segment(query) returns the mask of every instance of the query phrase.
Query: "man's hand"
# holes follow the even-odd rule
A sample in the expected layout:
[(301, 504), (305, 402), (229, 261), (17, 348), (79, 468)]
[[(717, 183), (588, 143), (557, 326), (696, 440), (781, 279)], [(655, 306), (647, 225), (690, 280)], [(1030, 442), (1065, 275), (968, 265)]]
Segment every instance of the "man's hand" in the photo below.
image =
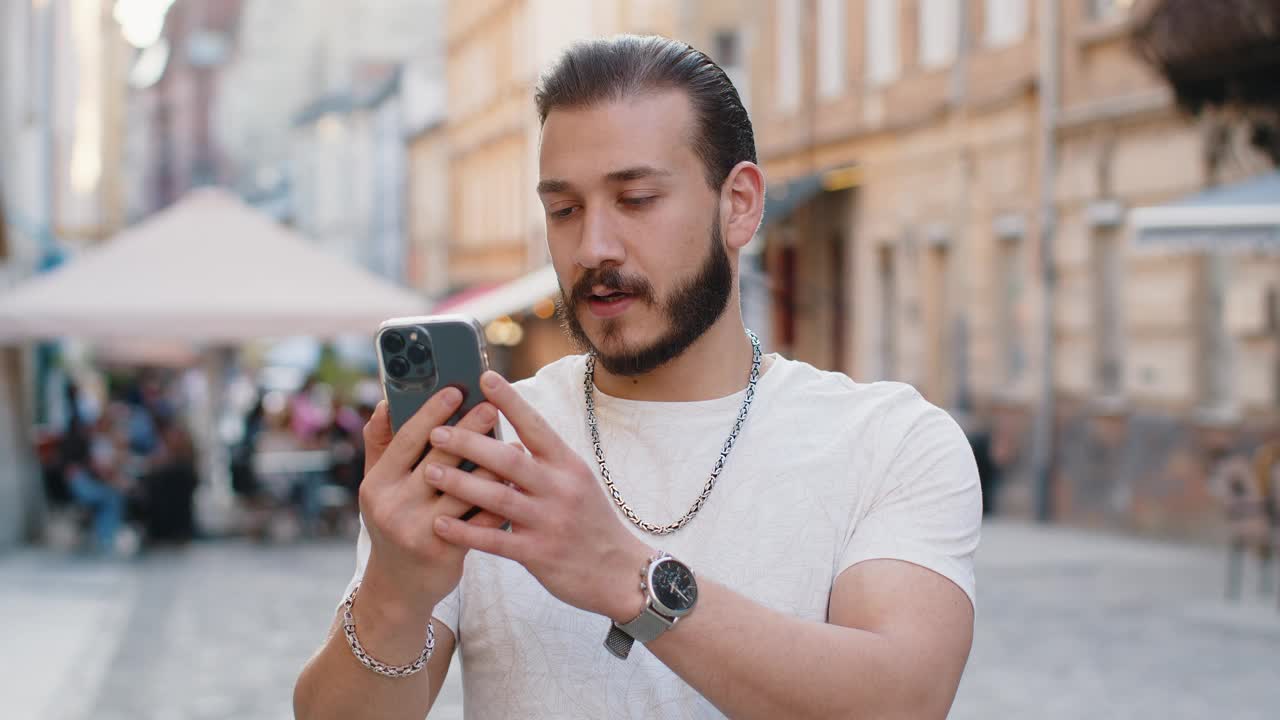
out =
[[(435, 394), (393, 437), (385, 401), (380, 403), (364, 430), (366, 449), (366, 474), (359, 491), (360, 508), (372, 543), (360, 604), (392, 605), (380, 609), (396, 614), (425, 615), (459, 584), (466, 549), (443, 541), (430, 528), (437, 517), (457, 518), (471, 508), (473, 504), (438, 492), (424, 481), (426, 468), (432, 464), (457, 465), (459, 458), (436, 446), (418, 463), (430, 431), (446, 422), (463, 400), (457, 388), (447, 388)], [(497, 411), (489, 403), (481, 403), (471, 410), (457, 425), (465, 432), (486, 433), (497, 423)], [(488, 529), (497, 528), (505, 521), (489, 513), (481, 513), (465, 523)], [(475, 481), (497, 485), (492, 474), (477, 469)]]
[(447, 543), (479, 550), (518, 561), (553, 595), (567, 604), (623, 622), (633, 620), (644, 608), (638, 573), (653, 552), (624, 526), (590, 468), (561, 439), (548, 424), (498, 373), (486, 372), (481, 383), (487, 399), (509, 419), (528, 453), (520, 445), (500, 442), (471, 429), (436, 427), (430, 434), (432, 446), (471, 461), (516, 486), (486, 481), (459, 470), (450, 463), (430, 463), (426, 481), (467, 505), (477, 505), (512, 522), (511, 533), (462, 522), (443, 514), (434, 519), (436, 534)]

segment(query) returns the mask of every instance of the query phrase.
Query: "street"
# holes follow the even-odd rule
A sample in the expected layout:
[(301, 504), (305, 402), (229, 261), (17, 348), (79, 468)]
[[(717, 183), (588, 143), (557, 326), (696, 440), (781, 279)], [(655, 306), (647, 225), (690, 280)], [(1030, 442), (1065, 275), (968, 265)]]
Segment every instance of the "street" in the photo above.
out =
[[(0, 558), (0, 599), (10, 632), (0, 652), (0, 716), (22, 720), (120, 720), (291, 717), (291, 690), (298, 670), (322, 639), (353, 564), (353, 545), (340, 541), (264, 548), (235, 540), (149, 554), (140, 560), (99, 564), (42, 550), (23, 550)], [(960, 720), (984, 718), (1229, 718), (1241, 720), (1274, 718), (1280, 705), (1280, 617), (1271, 598), (1256, 597), (1256, 568), (1250, 567), (1244, 606), (1221, 601), (1224, 553), (1212, 548), (1189, 547), (1067, 530), (1002, 523), (986, 527), (979, 562), (979, 616), (974, 649), (951, 717)], [(432, 718), (461, 718), (460, 674), (455, 666)]]

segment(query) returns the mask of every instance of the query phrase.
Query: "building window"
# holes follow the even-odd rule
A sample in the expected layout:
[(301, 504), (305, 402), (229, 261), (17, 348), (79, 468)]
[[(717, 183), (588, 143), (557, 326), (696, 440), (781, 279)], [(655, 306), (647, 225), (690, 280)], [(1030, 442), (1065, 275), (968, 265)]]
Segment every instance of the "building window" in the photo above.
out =
[(24, 56), (28, 64), (24, 79), (23, 97), (24, 122), (29, 125), (48, 121), (42, 117), (42, 89), (45, 83), (46, 61), (49, 56), (44, 45), (54, 34), (45, 32), (45, 24), (52, 21), (53, 7), (47, 3), (43, 9), (38, 9), (34, 3), (21, 2), (16, 4), (20, 12), (26, 12), (25, 22), (26, 26)]
[(0, 262), (8, 260), (10, 256), (11, 252), (9, 245), (7, 230), (7, 222), (4, 209), (4, 187), (0, 184)]
[(954, 0), (922, 0), (919, 17), (920, 29), (919, 61), (922, 67), (935, 68), (944, 66), (952, 62), (956, 55), (958, 40), (959, 3)]
[(879, 291), (879, 316), (877, 346), (877, 362), (880, 379), (892, 379), (897, 372), (896, 363), (897, 328), (900, 321), (898, 303), (897, 279), (895, 266), (896, 252), (893, 245), (883, 245), (878, 250), (877, 268)]
[(998, 238), (997, 254), (998, 281), (997, 288), (997, 330), (999, 341), (999, 355), (1005, 386), (1012, 388), (1020, 381), (1025, 367), (1025, 356), (1019, 331), (1018, 312), (1022, 299), (1025, 270), (1023, 259), (1024, 240), (1021, 234), (1007, 233)]
[(716, 32), (713, 39), (714, 59), (724, 71), (737, 90), (742, 103), (745, 108), (750, 108), (749, 97), (749, 78), (746, 65), (743, 58), (743, 52), (740, 32), (734, 29), (724, 29)]
[(846, 82), (846, 32), (847, 28), (845, 11), (846, 5), (845, 0), (820, 0), (818, 11), (818, 93), (823, 98), (837, 98), (843, 93)]
[(1272, 392), (1273, 402), (1280, 407), (1280, 289), (1273, 285), (1266, 289), (1266, 330), (1271, 342), (1273, 356), (1272, 367)]
[(739, 36), (737, 30), (720, 30), (715, 33), (713, 44), (715, 61), (723, 68), (730, 66), (735, 66), (741, 65)]
[(1094, 229), (1091, 268), (1094, 305), (1093, 319), (1095, 328), (1094, 371), (1096, 393), (1102, 398), (1117, 398), (1123, 393), (1123, 361), (1122, 304), (1121, 293), (1123, 268), (1118, 233), (1115, 227), (1098, 227)]
[(899, 40), (899, 9), (898, 0), (869, 0), (867, 4), (866, 42), (867, 54), (867, 80), (874, 85), (885, 85), (896, 79), (900, 71)]
[(778, 108), (786, 113), (798, 109), (801, 89), (801, 36), (802, 4), (793, 0), (777, 0), (776, 7), (777, 19), (777, 67), (778, 71), (776, 87)]
[(951, 319), (954, 311), (951, 303), (952, 257), (949, 236), (940, 234), (930, 240), (923, 261), (920, 285), (916, 294), (923, 312), (921, 326), (928, 373), (923, 383), (927, 396), (936, 404), (951, 404), (956, 386), (955, 369), (952, 340), (954, 336)]
[(1027, 32), (1029, 23), (1027, 0), (985, 0), (985, 43), (989, 46), (996, 47), (1014, 44), (1023, 39)]
[(1089, 0), (1089, 6), (1090, 16), (1092, 20), (1101, 22), (1117, 20), (1127, 17), (1134, 5), (1134, 0)]
[(1232, 375), (1232, 341), (1225, 317), (1226, 296), (1230, 281), (1230, 258), (1220, 252), (1210, 252), (1200, 259), (1198, 316), (1200, 391), (1200, 406), (1209, 417), (1230, 417), (1233, 408)]

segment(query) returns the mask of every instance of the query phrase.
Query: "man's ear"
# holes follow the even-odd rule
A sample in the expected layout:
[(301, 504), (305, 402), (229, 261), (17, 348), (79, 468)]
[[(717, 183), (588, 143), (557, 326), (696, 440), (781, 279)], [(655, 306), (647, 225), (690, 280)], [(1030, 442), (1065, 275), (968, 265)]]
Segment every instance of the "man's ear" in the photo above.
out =
[(751, 240), (759, 228), (763, 216), (765, 193), (765, 176), (760, 167), (753, 162), (744, 161), (737, 164), (728, 175), (722, 187), (721, 195), (722, 215), (726, 222), (725, 240), (729, 248), (739, 250)]

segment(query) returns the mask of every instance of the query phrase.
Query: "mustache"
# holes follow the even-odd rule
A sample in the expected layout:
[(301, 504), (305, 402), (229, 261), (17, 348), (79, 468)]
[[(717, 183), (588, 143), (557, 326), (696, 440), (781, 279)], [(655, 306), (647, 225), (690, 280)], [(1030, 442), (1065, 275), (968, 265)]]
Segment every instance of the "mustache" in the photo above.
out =
[(629, 294), (643, 300), (653, 301), (654, 291), (650, 282), (645, 277), (634, 275), (625, 275), (615, 267), (589, 269), (574, 283), (570, 297), (574, 304), (588, 299), (596, 286), (602, 286), (612, 291)]

